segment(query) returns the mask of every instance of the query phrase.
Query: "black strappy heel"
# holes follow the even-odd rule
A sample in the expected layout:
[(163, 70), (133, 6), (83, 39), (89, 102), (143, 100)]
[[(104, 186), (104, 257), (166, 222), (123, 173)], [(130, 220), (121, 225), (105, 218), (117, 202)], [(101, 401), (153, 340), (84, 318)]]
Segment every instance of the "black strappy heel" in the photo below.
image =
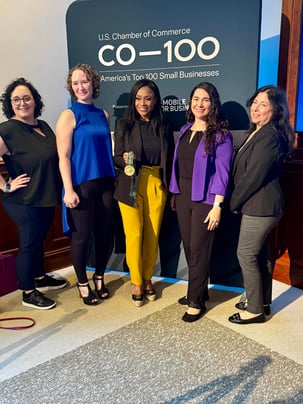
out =
[[(90, 286), (89, 283), (83, 284), (79, 284), (78, 282), (77, 286), (79, 291), (79, 297), (83, 299), (84, 304), (89, 305), (96, 305), (99, 303), (97, 298), (93, 291), (92, 291)], [(81, 292), (80, 288), (88, 288), (88, 296), (83, 296)]]
[[(104, 276), (97, 276), (95, 273), (93, 276), (93, 280), (95, 287), (95, 291), (100, 300), (108, 299), (109, 297), (109, 291), (106, 287), (104, 283)], [(101, 287), (100, 289), (96, 288), (98, 287), (98, 281), (101, 281)]]

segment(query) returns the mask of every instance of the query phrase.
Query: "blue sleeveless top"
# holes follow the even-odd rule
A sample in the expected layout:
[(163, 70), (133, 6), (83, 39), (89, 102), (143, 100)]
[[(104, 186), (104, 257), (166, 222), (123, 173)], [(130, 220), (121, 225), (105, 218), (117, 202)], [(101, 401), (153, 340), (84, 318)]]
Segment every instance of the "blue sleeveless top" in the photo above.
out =
[[(75, 116), (76, 124), (73, 132), (71, 158), (70, 157), (71, 167), (72, 185), (78, 185), (91, 180), (103, 177), (115, 177), (116, 175), (113, 161), (111, 135), (107, 120), (103, 110), (95, 107), (94, 105), (77, 102), (70, 108)], [(63, 202), (62, 207), (62, 219), (63, 231), (67, 236), (71, 235), (67, 211), (65, 204)]]
[(102, 109), (97, 108), (93, 105), (76, 102), (70, 109), (74, 114), (76, 122), (73, 134), (71, 158), (71, 172), (73, 185), (77, 185), (90, 180), (107, 176), (115, 177), (115, 172), (112, 153), (112, 149), (111, 136), (106, 117)]

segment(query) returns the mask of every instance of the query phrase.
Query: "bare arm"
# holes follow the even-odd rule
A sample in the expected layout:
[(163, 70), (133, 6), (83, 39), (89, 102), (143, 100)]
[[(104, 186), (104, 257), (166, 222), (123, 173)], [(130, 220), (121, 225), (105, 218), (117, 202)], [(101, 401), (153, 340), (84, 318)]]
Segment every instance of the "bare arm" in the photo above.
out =
[(110, 129), (110, 118), (109, 113), (105, 110), (103, 110), (105, 115), (108, 122), (108, 125)]
[(75, 126), (75, 120), (74, 115), (71, 110), (64, 110), (59, 117), (56, 127), (56, 140), (59, 159), (59, 167), (64, 187), (65, 192), (63, 200), (67, 207), (72, 208), (76, 207), (80, 202), (78, 194), (74, 190), (72, 182), (71, 171), (71, 166), (70, 161), (72, 146), (73, 131)]

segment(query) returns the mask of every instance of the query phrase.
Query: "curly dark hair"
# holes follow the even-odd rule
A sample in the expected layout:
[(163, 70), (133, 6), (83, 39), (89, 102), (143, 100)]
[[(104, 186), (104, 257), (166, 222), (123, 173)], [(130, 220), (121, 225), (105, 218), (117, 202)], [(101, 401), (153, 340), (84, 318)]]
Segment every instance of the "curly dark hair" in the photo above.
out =
[(66, 87), (69, 92), (71, 97), (75, 99), (76, 97), (72, 88), (72, 81), (71, 79), (72, 75), (75, 70), (80, 70), (84, 72), (88, 80), (92, 81), (93, 89), (93, 93), (92, 95), (93, 99), (97, 99), (100, 94), (100, 83), (101, 79), (100, 76), (97, 71), (90, 66), (90, 65), (82, 63), (79, 63), (73, 67), (69, 70), (66, 82)]
[(30, 91), (34, 100), (35, 104), (34, 115), (35, 118), (39, 117), (42, 113), (44, 106), (40, 95), (36, 89), (29, 81), (22, 77), (21, 77), (12, 81), (5, 89), (1, 96), (0, 101), (2, 104), (2, 109), (3, 113), (8, 119), (12, 118), (15, 114), (12, 107), (11, 99), (11, 95), (15, 88), (19, 86), (23, 86), (27, 87)]
[[(208, 94), (211, 102), (210, 110), (207, 119), (207, 128), (204, 134), (205, 152), (206, 154), (210, 154), (215, 143), (219, 143), (223, 141), (228, 131), (228, 123), (227, 119), (223, 116), (222, 111), (221, 103), (219, 94), (215, 86), (208, 82), (201, 82), (194, 87), (190, 95), (189, 107), (186, 114), (186, 118), (188, 122), (194, 122), (195, 117), (191, 109), (192, 99), (196, 90), (201, 89), (205, 90)], [(218, 133), (220, 134), (219, 139), (215, 137)]]
[[(290, 123), (289, 111), (286, 93), (282, 87), (278, 86), (270, 85), (266, 85), (256, 90), (256, 92), (248, 99), (247, 103), (247, 107), (251, 107), (255, 98), (260, 93), (266, 92), (273, 111), (271, 122), (274, 127), (279, 131), (287, 138), (290, 152), (292, 150), (294, 142), (294, 131)], [(251, 123), (248, 133), (252, 133), (256, 129), (256, 125), (253, 123)]]
[(147, 87), (152, 90), (156, 99), (156, 102), (152, 111), (150, 120), (155, 130), (155, 133), (165, 132), (166, 124), (164, 119), (163, 114), (161, 103), (161, 98), (159, 89), (155, 82), (147, 79), (141, 79), (136, 82), (132, 87), (130, 92), (128, 106), (127, 110), (125, 111), (124, 118), (120, 121), (126, 130), (130, 130), (135, 123), (136, 120), (140, 120), (140, 116), (135, 108), (136, 96), (139, 90), (143, 87)]

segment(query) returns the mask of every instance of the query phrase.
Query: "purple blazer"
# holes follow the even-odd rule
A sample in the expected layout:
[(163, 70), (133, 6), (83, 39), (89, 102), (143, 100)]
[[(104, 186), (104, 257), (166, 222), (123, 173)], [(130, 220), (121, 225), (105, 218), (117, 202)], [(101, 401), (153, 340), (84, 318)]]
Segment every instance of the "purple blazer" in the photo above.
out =
[[(209, 155), (204, 154), (204, 143), (203, 138), (200, 142), (195, 153), (192, 180), (192, 193), (191, 197), (192, 201), (199, 201), (208, 204), (213, 204), (216, 195), (221, 195), (226, 196), (229, 182), (229, 176), (233, 153), (233, 145), (232, 136), (229, 131), (224, 139), (221, 143), (216, 143), (213, 153)], [(169, 189), (171, 193), (176, 194), (180, 193), (178, 182), (178, 162), (177, 153), (180, 142), (186, 132), (194, 123), (190, 122), (181, 127), (180, 131), (180, 135), (176, 143), (174, 155), (171, 180)], [(219, 134), (215, 136), (219, 139)]]

